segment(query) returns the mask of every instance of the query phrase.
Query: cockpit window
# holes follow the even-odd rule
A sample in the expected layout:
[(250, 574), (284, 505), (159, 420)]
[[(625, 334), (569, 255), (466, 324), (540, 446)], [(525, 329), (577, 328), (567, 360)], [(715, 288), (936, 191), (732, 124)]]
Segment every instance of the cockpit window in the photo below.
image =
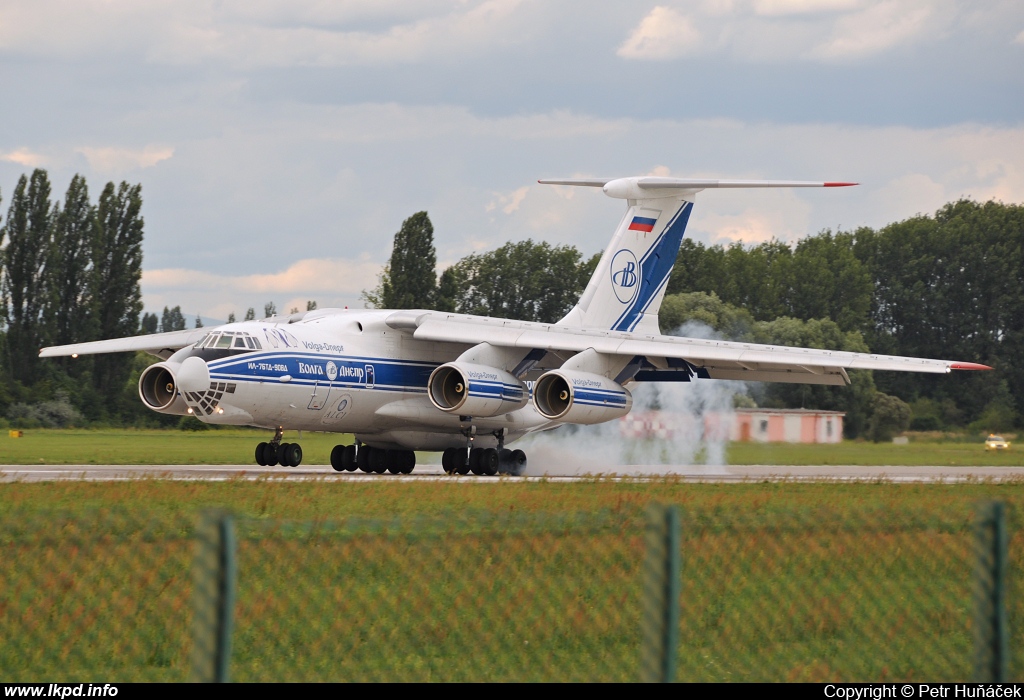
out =
[(207, 360), (262, 349), (261, 343), (247, 332), (239, 331), (214, 331), (202, 337), (193, 347), (197, 354)]

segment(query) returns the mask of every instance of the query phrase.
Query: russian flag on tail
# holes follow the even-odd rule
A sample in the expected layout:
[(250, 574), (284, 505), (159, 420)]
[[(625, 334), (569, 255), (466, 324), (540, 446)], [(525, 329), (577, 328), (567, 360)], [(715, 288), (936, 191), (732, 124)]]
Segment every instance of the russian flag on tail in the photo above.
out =
[(635, 216), (629, 226), (627, 230), (635, 231), (639, 231), (647, 233), (652, 232), (657, 219), (638, 216)]

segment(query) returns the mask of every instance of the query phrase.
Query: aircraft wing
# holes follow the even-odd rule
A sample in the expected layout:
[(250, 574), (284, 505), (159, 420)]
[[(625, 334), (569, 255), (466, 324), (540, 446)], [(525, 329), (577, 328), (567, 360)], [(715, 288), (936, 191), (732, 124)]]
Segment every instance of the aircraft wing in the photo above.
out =
[(488, 343), (492, 345), (533, 350), (580, 352), (591, 348), (603, 354), (645, 358), (648, 367), (635, 377), (639, 380), (651, 379), (670, 380), (673, 372), (716, 379), (841, 385), (850, 383), (845, 370), (861, 369), (939, 373), (947, 373), (954, 369), (969, 370), (992, 369), (988, 366), (967, 362), (890, 356), (795, 347), (589, 329), (438, 312), (402, 311), (388, 317), (388, 325), (413, 332), (414, 337), (422, 340), (469, 344)]
[(121, 338), (88, 342), (59, 346), (47, 347), (40, 350), (39, 357), (76, 356), (80, 355), (138, 351), (143, 351), (166, 359), (175, 351), (196, 342), (210, 331), (209, 327)]

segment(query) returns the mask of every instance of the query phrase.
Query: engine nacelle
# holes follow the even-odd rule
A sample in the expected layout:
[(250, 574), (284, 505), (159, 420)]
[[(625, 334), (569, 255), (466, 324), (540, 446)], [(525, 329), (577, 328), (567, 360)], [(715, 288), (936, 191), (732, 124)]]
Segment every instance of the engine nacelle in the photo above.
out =
[(139, 382), (139, 395), (144, 404), (149, 408), (159, 413), (175, 415), (185, 415), (189, 414), (188, 407), (177, 388), (176, 372), (179, 367), (177, 363), (160, 362), (150, 366), (141, 374)]
[(505, 414), (522, 408), (528, 402), (528, 392), (524, 383), (509, 373), (492, 367), (468, 363), (452, 362), (440, 366), (432, 372), (428, 381), (428, 395), (434, 406), (445, 412), (466, 416), (487, 417)]
[(585, 372), (558, 369), (547, 372), (538, 379), (534, 386), (533, 399), (535, 407), (541, 415), (550, 420), (578, 424), (596, 424), (619, 418), (628, 414), (632, 406), (632, 394), (621, 385), (603, 376)]

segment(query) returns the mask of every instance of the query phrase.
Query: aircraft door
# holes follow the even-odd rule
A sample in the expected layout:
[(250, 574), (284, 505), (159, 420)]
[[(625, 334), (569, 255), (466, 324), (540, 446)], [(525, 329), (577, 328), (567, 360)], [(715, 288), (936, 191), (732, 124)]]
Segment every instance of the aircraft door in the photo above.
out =
[(371, 389), (374, 387), (375, 379), (374, 366), (367, 364), (364, 369), (366, 370), (364, 375), (366, 384), (366, 388)]
[(313, 410), (320, 410), (326, 405), (329, 400), (334, 381), (338, 375), (337, 365), (332, 361), (328, 361), (325, 367), (325, 375), (328, 382), (322, 382), (318, 381), (314, 384), (311, 397), (308, 405), (308, 409)]

